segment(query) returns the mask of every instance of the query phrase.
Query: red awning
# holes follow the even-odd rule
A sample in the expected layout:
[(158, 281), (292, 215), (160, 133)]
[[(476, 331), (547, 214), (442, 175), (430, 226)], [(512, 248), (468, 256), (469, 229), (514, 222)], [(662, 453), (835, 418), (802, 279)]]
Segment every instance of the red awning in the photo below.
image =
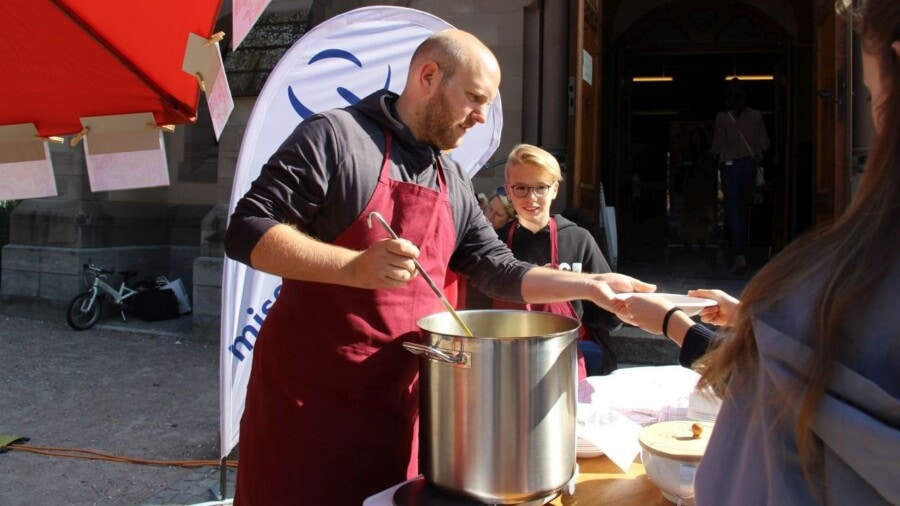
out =
[(0, 47), (4, 53), (0, 89), (3, 105), (0, 109), (0, 125), (34, 123), (41, 137), (68, 135), (82, 131), (80, 118), (87, 117), (146, 112), (153, 112), (157, 125), (190, 123), (194, 121), (200, 92), (197, 79), (181, 70), (189, 32), (210, 38), (222, 0), (4, 0), (0, 5)]

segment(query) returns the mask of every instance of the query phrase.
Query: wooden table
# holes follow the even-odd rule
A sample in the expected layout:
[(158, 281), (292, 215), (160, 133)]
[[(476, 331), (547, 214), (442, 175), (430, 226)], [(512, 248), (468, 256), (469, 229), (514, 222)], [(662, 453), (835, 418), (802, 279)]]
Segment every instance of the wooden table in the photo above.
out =
[(579, 474), (573, 496), (563, 494), (549, 503), (554, 506), (591, 505), (602, 505), (625, 506), (635, 505), (646, 506), (673, 506), (670, 502), (663, 497), (659, 489), (646, 474), (639, 457), (632, 464), (627, 473), (623, 473), (607, 456), (591, 458), (578, 458)]

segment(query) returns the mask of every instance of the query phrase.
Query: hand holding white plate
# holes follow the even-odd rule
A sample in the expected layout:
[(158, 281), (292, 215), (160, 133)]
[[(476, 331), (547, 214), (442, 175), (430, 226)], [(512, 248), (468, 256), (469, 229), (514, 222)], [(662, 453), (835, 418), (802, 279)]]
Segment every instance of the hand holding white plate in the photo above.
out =
[(686, 315), (692, 317), (698, 314), (702, 308), (713, 306), (717, 304), (715, 300), (679, 294), (665, 293), (651, 293), (629, 292), (625, 292), (616, 294), (616, 299), (625, 300), (630, 297), (636, 295), (650, 295), (662, 298), (670, 302), (684, 311)]

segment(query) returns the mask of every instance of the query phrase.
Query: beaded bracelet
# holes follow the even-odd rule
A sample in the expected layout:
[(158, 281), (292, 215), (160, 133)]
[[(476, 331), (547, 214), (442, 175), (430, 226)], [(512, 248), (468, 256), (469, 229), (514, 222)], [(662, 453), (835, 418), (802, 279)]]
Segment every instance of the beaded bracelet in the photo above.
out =
[(671, 317), (675, 312), (680, 311), (684, 311), (679, 307), (674, 307), (667, 311), (664, 317), (662, 325), (662, 333), (665, 337), (669, 338), (667, 333), (669, 321)]

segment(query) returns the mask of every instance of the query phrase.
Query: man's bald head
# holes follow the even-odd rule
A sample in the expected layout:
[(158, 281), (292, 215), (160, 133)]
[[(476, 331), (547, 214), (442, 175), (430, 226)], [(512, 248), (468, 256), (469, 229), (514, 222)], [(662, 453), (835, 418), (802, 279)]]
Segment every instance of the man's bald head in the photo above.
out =
[(490, 49), (471, 33), (456, 29), (447, 29), (435, 33), (422, 42), (413, 54), (410, 65), (411, 70), (427, 62), (436, 62), (443, 73), (443, 77), (445, 81), (453, 77), (458, 70), (466, 70), (472, 72), (499, 72), (499, 64)]
[(487, 46), (470, 33), (454, 29), (449, 29), (435, 33), (424, 41), (413, 54), (405, 87), (396, 102), (397, 112), (402, 122), (408, 126), (416, 139), (441, 149), (451, 149), (459, 145), (464, 134), (475, 125), (486, 121), (490, 103), (497, 96), (500, 80), (500, 69), (496, 58)]

